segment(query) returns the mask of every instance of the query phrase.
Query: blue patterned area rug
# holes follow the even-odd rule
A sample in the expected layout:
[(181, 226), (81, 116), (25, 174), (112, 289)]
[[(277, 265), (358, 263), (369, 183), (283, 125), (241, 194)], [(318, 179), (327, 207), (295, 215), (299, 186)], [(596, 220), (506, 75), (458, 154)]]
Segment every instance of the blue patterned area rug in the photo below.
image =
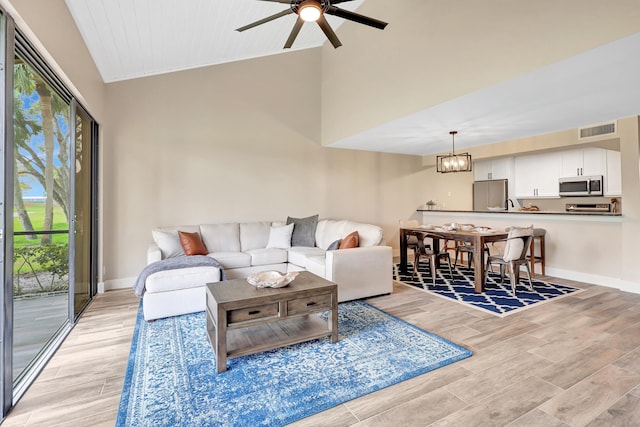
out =
[(402, 283), (459, 302), (499, 316), (506, 316), (540, 303), (546, 302), (582, 291), (582, 289), (535, 279), (535, 275), (532, 280), (534, 291), (530, 291), (525, 273), (521, 275), (521, 282), (517, 287), (517, 297), (512, 294), (508, 274), (501, 285), (500, 274), (491, 272), (487, 275), (487, 280), (485, 284), (485, 293), (476, 293), (474, 289), (474, 270), (459, 265), (453, 266), (453, 278), (449, 273), (448, 267), (440, 268), (436, 271), (436, 284), (433, 285), (428, 263), (420, 264), (416, 276), (412, 279), (413, 264), (408, 262), (407, 274), (399, 273), (399, 264), (394, 265), (393, 279)]
[(309, 416), (353, 399), (471, 356), (470, 351), (360, 301), (339, 304), (339, 341), (333, 344), (326, 338), (229, 360), (228, 371), (216, 375), (214, 355), (207, 337), (204, 312), (145, 322), (140, 308), (133, 337), (116, 426), (281, 426)]

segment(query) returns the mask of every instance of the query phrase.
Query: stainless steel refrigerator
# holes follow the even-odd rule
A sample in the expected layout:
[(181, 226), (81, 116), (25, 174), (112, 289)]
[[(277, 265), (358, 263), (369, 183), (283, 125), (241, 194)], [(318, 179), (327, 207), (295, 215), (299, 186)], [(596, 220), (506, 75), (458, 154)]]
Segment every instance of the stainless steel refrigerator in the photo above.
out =
[(493, 180), (475, 181), (473, 184), (473, 211), (484, 211), (505, 209), (508, 197), (508, 179), (502, 179), (500, 180)]

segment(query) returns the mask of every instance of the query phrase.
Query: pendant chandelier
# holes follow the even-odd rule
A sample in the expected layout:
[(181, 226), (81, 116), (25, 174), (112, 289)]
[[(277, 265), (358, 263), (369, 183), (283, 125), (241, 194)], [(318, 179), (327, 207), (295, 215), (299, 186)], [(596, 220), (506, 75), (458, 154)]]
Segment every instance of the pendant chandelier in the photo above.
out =
[(458, 131), (452, 131), (448, 132), (452, 135), (452, 151), (449, 155), (436, 156), (437, 172), (441, 173), (462, 172), (468, 172), (472, 171), (472, 162), (471, 155), (467, 153), (455, 154), (455, 136)]

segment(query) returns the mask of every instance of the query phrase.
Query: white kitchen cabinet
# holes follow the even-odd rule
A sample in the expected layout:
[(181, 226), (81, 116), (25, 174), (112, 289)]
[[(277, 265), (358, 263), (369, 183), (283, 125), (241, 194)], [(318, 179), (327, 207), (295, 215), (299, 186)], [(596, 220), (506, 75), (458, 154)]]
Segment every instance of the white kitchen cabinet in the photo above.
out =
[(606, 176), (607, 167), (606, 150), (601, 148), (585, 148), (583, 149), (578, 149), (563, 151), (560, 154), (562, 161), (562, 176), (567, 177), (582, 176), (599, 175)]
[(604, 196), (622, 196), (621, 163), (621, 156), (619, 151), (606, 150), (606, 160), (607, 170), (604, 179)]
[(491, 170), (492, 162), (489, 158), (489, 160), (482, 160), (474, 161), (473, 166), (474, 177), (474, 181), (478, 181), (491, 179)]
[(559, 188), (558, 181), (562, 173), (562, 157), (555, 153), (542, 153), (530, 155), (520, 156), (515, 158), (515, 190), (516, 198), (559, 197)]
[(478, 181), (482, 180), (513, 179), (514, 161), (513, 157), (502, 157), (504, 158), (487, 159), (475, 161), (473, 166), (474, 174), (474, 180)]

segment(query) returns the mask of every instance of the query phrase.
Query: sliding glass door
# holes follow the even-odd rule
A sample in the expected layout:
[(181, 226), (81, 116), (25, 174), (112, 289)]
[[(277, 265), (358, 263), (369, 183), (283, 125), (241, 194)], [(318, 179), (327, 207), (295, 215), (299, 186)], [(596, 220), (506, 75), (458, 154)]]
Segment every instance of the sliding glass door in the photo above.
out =
[(97, 124), (80, 104), (25, 37), (14, 28), (13, 21), (0, 11), (0, 58), (4, 58), (4, 65), (0, 67), (0, 91), (4, 108), (0, 128), (4, 150), (0, 150), (3, 170), (0, 176), (0, 242), (0, 272), (3, 278), (3, 290), (1, 294), (0, 387), (3, 417), (32, 382), (62, 342), (95, 294), (97, 286), (97, 172)]
[(69, 321), (69, 279), (70, 125), (71, 107), (22, 56), (14, 55), (14, 102), (13, 215), (14, 219), (13, 254), (13, 382), (17, 383), (49, 343)]

